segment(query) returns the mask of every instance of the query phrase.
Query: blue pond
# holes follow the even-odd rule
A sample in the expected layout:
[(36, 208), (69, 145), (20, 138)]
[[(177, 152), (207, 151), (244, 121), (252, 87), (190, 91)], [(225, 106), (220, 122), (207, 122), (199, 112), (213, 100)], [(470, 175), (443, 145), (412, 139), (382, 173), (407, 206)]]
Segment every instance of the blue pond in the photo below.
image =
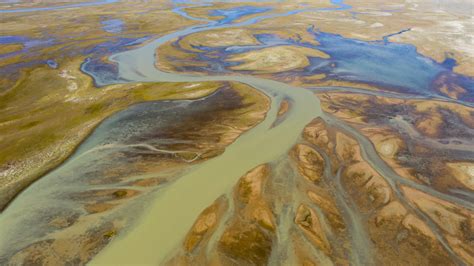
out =
[(21, 43), (25, 42), (29, 40), (27, 37), (19, 36), (0, 36), (0, 44), (6, 44)]
[(124, 22), (122, 20), (118, 19), (108, 19), (110, 20), (105, 20), (101, 21), (102, 26), (103, 30), (109, 33), (120, 33), (123, 29)]
[(46, 61), (46, 63), (50, 68), (57, 69), (59, 65), (58, 64), (55, 60), (50, 59)]
[(382, 41), (373, 41), (367, 42), (353, 39), (345, 38), (339, 35), (313, 31), (315, 30), (309, 29), (314, 35), (316, 40), (321, 44), (316, 48), (330, 55), (330, 59), (311, 58), (311, 66), (304, 70), (305, 74), (311, 74), (317, 72), (322, 72), (333, 78), (345, 80), (379, 84), (383, 86), (409, 92), (421, 94), (431, 94), (432, 85), (439, 75), (443, 73), (450, 73), (457, 77), (458, 81), (463, 80), (463, 85), (470, 93), (474, 92), (474, 79), (452, 73), (452, 68), (455, 64), (455, 60), (449, 58), (442, 63), (439, 63), (418, 53), (415, 46), (406, 44), (391, 43), (386, 40)]
[(417, 53), (416, 48), (410, 45), (380, 42), (367, 42), (345, 38), (339, 35), (319, 32), (314, 34), (316, 38), (320, 43), (318, 49), (330, 55), (331, 59), (327, 60), (316, 59), (311, 61), (321, 66), (321, 61), (328, 63), (336, 67), (331, 68), (323, 65), (323, 69), (313, 66), (305, 70), (309, 73), (322, 70), (332, 76), (345, 80), (371, 82), (387, 86), (400, 87), (413, 92), (420, 92), (428, 89), (431, 83), (440, 72), (450, 70), (428, 58), (424, 57)]

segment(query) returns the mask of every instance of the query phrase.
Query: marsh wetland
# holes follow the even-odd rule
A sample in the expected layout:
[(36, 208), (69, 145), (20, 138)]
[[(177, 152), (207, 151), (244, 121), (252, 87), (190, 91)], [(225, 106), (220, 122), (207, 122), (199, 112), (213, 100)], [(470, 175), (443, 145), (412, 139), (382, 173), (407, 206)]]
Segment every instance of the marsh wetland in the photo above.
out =
[(440, 1), (270, 1), (0, 1), (0, 265), (440, 265), (474, 265), (474, 103), (473, 4), (462, 0), (450, 4)]

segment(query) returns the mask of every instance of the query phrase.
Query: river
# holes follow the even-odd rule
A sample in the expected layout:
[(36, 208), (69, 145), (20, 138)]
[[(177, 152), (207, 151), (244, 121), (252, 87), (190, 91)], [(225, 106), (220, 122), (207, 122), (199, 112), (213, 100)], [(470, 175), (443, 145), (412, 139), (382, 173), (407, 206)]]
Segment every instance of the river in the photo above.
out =
[[(190, 19), (194, 19), (207, 23), (183, 29), (158, 38), (138, 48), (113, 55), (108, 59), (118, 65), (118, 79), (114, 82), (185, 82), (230, 81), (245, 83), (266, 94), (271, 100), (271, 107), (264, 121), (242, 135), (219, 156), (200, 164), (158, 193), (147, 203), (147, 207), (131, 228), (116, 238), (94, 258), (91, 264), (95, 265), (140, 264), (160, 264), (179, 245), (201, 211), (212, 204), (214, 200), (223, 194), (228, 194), (241, 176), (251, 169), (261, 164), (271, 162), (287, 154), (299, 139), (304, 128), (312, 120), (318, 117), (329, 118), (322, 113), (319, 100), (312, 91), (292, 86), (277, 81), (242, 75), (227, 75), (205, 76), (163, 72), (155, 67), (156, 52), (160, 46), (176, 38), (198, 32), (224, 28), (248, 26), (265, 19), (291, 15), (299, 12), (312, 11), (326, 12), (350, 9), (343, 1), (333, 0), (334, 8), (292, 10), (286, 13), (273, 13), (260, 15), (240, 22), (235, 22), (239, 17), (225, 23), (194, 18), (190, 16), (181, 8), (174, 9), (176, 13)], [(31, 188), (19, 195), (0, 217), (0, 234), (6, 224), (11, 224), (29, 197)], [(358, 134), (351, 132), (361, 143), (367, 151), (366, 159), (377, 169), (377, 165), (382, 165), (378, 170), (398, 182), (403, 181), (386, 169), (369, 142)], [(33, 185), (37, 189), (46, 186), (48, 179), (55, 178), (53, 173), (92, 160), (87, 156), (75, 156)], [(280, 103), (283, 99), (287, 99), (294, 104), (282, 121), (273, 127)], [(371, 258), (362, 255), (353, 261), (359, 265), (372, 265)], [(87, 72), (83, 66), (82, 70), (94, 77), (97, 85), (108, 85), (111, 80), (104, 81), (93, 72)], [(92, 143), (99, 135), (95, 132), (88, 137), (85, 143)], [(355, 239), (360, 243), (365, 243), (367, 239)], [(45, 211), (48, 206), (37, 205)], [(8, 242), (0, 240), (0, 247)], [(346, 132), (351, 129), (340, 125)], [(338, 120), (330, 119), (333, 123), (338, 124)], [(446, 198), (453, 202), (459, 199)], [(350, 213), (353, 217), (357, 218), (357, 214)], [(471, 207), (469, 203), (461, 202)], [(363, 252), (363, 248), (356, 249)]]
[[(201, 211), (221, 195), (229, 192), (241, 176), (251, 169), (261, 164), (270, 162), (287, 153), (299, 138), (305, 126), (313, 119), (322, 114), (319, 101), (311, 91), (295, 87), (276, 81), (246, 76), (198, 76), (163, 72), (155, 67), (155, 53), (162, 44), (179, 37), (198, 32), (229, 27), (239, 27), (253, 24), (264, 19), (295, 14), (295, 10), (287, 13), (264, 15), (230, 25), (211, 22), (206, 25), (195, 26), (163, 36), (140, 48), (115, 55), (109, 58), (118, 65), (120, 79), (137, 81), (197, 82), (210, 81), (233, 81), (245, 83), (267, 94), (272, 100), (271, 109), (262, 123), (244, 134), (228, 147), (222, 155), (204, 163), (194, 171), (182, 177), (153, 201), (150, 208), (140, 220), (127, 234), (115, 240), (93, 260), (91, 264), (155, 264), (161, 262), (178, 245)], [(285, 98), (295, 103), (284, 121), (273, 127), (280, 101)], [(334, 11), (348, 6), (334, 7)], [(140, 247), (131, 250), (131, 246)]]

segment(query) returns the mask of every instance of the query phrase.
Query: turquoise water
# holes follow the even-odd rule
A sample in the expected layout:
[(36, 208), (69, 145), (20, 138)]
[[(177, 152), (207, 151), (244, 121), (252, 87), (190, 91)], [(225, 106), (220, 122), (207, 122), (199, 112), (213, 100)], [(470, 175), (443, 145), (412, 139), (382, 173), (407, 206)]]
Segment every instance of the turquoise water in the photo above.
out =
[(431, 83), (441, 71), (450, 71), (450, 70), (430, 59), (418, 54), (415, 47), (411, 45), (378, 41), (368, 42), (348, 38), (335, 34), (320, 32), (314, 32), (315, 39), (321, 44), (316, 48), (330, 55), (330, 59), (323, 59), (315, 58), (311, 59), (311, 67), (304, 69), (303, 74), (323, 73), (327, 74), (329, 78), (344, 80), (378, 84), (390, 88), (397, 88), (404, 91), (423, 93), (427, 92)]
[(101, 21), (102, 27), (103, 30), (109, 33), (118, 33), (122, 32), (124, 26), (124, 22), (120, 19), (108, 19), (110, 20), (105, 20)]

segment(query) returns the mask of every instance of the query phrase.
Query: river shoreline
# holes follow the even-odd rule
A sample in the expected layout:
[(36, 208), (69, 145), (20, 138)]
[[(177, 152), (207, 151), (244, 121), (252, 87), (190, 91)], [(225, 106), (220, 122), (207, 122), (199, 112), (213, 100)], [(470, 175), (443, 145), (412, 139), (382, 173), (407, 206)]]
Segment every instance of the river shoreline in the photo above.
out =
[[(208, 23), (189, 26), (148, 41), (132, 49), (113, 54), (108, 59), (113, 65), (114, 78), (101, 78), (103, 73), (87, 65), (93, 60), (85, 60), (79, 70), (90, 76), (98, 86), (161, 82), (170, 83), (203, 83), (236, 84), (267, 99), (267, 107), (263, 114), (260, 105), (258, 123), (246, 125), (246, 129), (237, 133), (233, 119), (220, 121), (216, 128), (228, 128), (229, 135), (217, 136), (203, 130), (194, 136), (209, 136), (210, 141), (233, 139), (224, 147), (217, 147), (217, 153), (202, 160), (173, 178), (160, 163), (166, 164), (178, 152), (186, 153), (180, 159), (189, 164), (200, 157), (199, 145), (182, 136), (196, 133), (192, 122), (219, 121), (219, 117), (212, 117), (213, 110), (225, 110), (239, 118), (249, 112), (238, 113), (239, 108), (261, 103), (254, 99), (249, 103), (237, 91), (220, 94), (220, 89), (196, 99), (168, 105), (169, 100), (130, 104), (99, 121), (61, 163), (36, 182), (16, 195), (15, 199), (31, 188), (32, 195), (25, 196), (14, 209), (15, 200), (10, 202), (9, 216), (19, 215), (29, 199), (37, 196), (54, 206), (46, 215), (67, 216), (68, 212), (92, 210), (89, 222), (108, 221), (107, 232), (98, 231), (105, 239), (90, 261), (91, 265), (116, 264), (164, 264), (174, 255), (201, 212), (223, 197), (228, 198), (232, 210), (244, 210), (246, 191), (240, 203), (231, 201), (239, 182), (261, 182), (248, 176), (253, 170), (264, 166), (263, 179), (278, 179), (287, 185), (295, 185), (287, 207), (285, 201), (288, 191), (270, 190), (268, 195), (261, 194), (259, 201), (269, 200), (287, 211), (281, 216), (269, 207), (254, 215), (263, 219), (266, 229), (277, 233), (278, 241), (289, 238), (292, 228), (300, 229), (310, 238), (297, 244), (312, 243), (317, 261), (338, 263), (342, 261), (356, 265), (373, 265), (383, 260), (378, 256), (391, 254), (392, 250), (380, 244), (382, 227), (378, 229), (380, 214), (394, 204), (398, 215), (388, 221), (395, 224), (399, 217), (403, 218), (404, 231), (394, 230), (397, 245), (411, 234), (417, 234), (409, 243), (422, 257), (425, 245), (439, 257), (433, 256), (430, 261), (440, 258), (462, 265), (460, 250), (440, 218), (432, 215), (440, 210), (433, 207), (433, 198), (442, 202), (438, 208), (456, 207), (458, 217), (467, 217), (474, 207), (468, 200), (444, 191), (430, 183), (400, 175), (367, 133), (353, 124), (359, 121), (362, 128), (371, 126), (383, 129), (387, 120), (407, 132), (412, 130), (413, 121), (394, 116), (398, 111), (410, 119), (410, 111), (402, 112), (393, 99), (410, 100), (416, 99), (462, 104), (463, 108), (471, 105), (462, 98), (428, 97), (429, 93), (413, 96), (408, 93), (373, 91), (341, 86), (310, 87), (293, 82), (249, 72), (199, 73), (160, 69), (158, 53), (160, 47), (173, 41), (198, 32), (250, 26), (268, 19), (287, 16), (308, 11), (303, 9), (293, 10), (286, 13), (266, 13), (268, 9), (250, 9), (248, 18), (245, 9), (231, 9), (229, 17), (215, 21), (191, 16), (185, 10), (188, 6), (176, 6), (172, 11), (185, 18)], [(387, 37), (384, 42), (362, 42), (339, 35), (319, 32), (312, 27), (309, 32), (319, 37), (327, 51), (331, 51), (333, 41), (340, 41), (349, 45), (362, 45), (368, 54), (360, 66), (355, 60), (346, 65), (358, 70), (353, 79), (362, 84), (374, 74), (370, 71), (380, 58), (394, 58), (396, 53), (383, 53), (390, 49), (404, 49), (402, 45), (391, 44)], [(129, 201), (129, 209), (117, 207), (126, 213), (100, 214), (116, 207), (116, 202), (141, 193), (149, 188), (133, 188), (134, 182), (143, 181), (141, 169), (154, 169), (148, 173), (165, 185), (152, 188), (141, 200)], [(239, 221), (231, 212), (221, 216), (218, 233), (212, 236), (212, 246), (207, 246), (207, 253), (223, 243), (221, 236), (226, 233), (227, 242), (248, 243), (235, 236), (242, 236), (239, 226), (226, 228), (232, 220)], [(428, 147), (438, 147), (436, 143), (451, 132), (441, 130), (439, 140), (430, 135), (428, 140), (422, 142), (423, 134), (409, 135), (396, 143), (388, 153), (402, 145), (424, 144)], [(367, 121), (369, 107), (356, 105), (369, 102), (378, 108), (392, 107), (371, 124)], [(454, 87), (458, 76), (429, 71), (424, 72), (428, 84), (439, 83), (443, 86), (443, 78), (453, 78)], [(310, 11), (326, 12), (352, 9), (343, 1), (333, 0), (334, 8), (318, 8)], [(291, 250), (291, 244), (281, 242), (276, 253), (270, 248), (272, 263), (283, 258), (284, 249)], [(376, 97), (381, 103), (357, 97), (337, 101), (337, 92)], [(111, 204), (98, 200), (82, 209), (78, 205), (92, 197), (115, 197)], [(90, 192), (68, 202), (53, 202), (70, 192)], [(387, 81), (380, 77), (381, 84), (404, 84), (402, 70)], [(336, 65), (343, 64), (345, 57), (356, 58), (351, 50), (348, 54), (335, 52), (330, 55), (341, 59)], [(332, 225), (327, 224), (325, 206), (341, 213), (330, 216)], [(64, 184), (64, 190), (47, 188), (70, 179), (70, 184)], [(43, 207), (39, 201), (29, 211), (40, 213)], [(384, 74), (393, 74), (391, 66), (376, 69)], [(383, 55), (371, 61), (371, 48)], [(208, 97), (214, 100), (201, 105), (193, 104)], [(407, 86), (419, 86), (418, 79), (411, 79)], [(183, 114), (183, 121), (173, 121), (174, 114)], [(362, 116), (350, 110), (349, 103), (353, 109), (365, 111)], [(467, 236), (460, 230), (455, 241)], [(447, 117), (459, 118), (454, 114), (444, 117), (440, 108), (441, 120)], [(384, 137), (391, 136), (388, 130), (379, 134)], [(331, 244), (336, 252), (344, 255), (330, 254)], [(368, 178), (360, 188), (356, 182)], [(416, 55), (408, 63), (419, 55), (410, 47), (409, 52)], [(231, 248), (236, 253), (241, 251), (238, 245)], [(436, 245), (426, 245), (426, 237)], [(434, 60), (428, 58), (428, 63), (438, 66)], [(280, 224), (271, 220), (286, 219)], [(123, 221), (133, 217), (130, 225)], [(194, 149), (181, 149), (180, 144)], [(424, 195), (414, 201), (412, 196)], [(321, 203), (326, 192), (330, 195)], [(293, 254), (288, 260), (297, 261)], [(447, 213), (453, 210), (443, 209)]]

